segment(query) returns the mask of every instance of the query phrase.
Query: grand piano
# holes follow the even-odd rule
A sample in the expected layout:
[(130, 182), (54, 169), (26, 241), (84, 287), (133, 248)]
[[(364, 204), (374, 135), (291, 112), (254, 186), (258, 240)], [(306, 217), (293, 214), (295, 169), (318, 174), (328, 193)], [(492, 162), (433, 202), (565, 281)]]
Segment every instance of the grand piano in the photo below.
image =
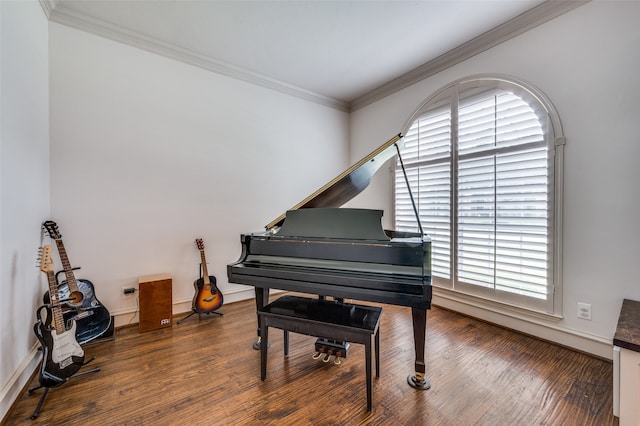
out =
[[(426, 377), (425, 350), (427, 311), (431, 305), (431, 243), (429, 237), (423, 234), (416, 210), (416, 218), (420, 232), (415, 233), (383, 230), (381, 210), (339, 208), (367, 187), (373, 175), (388, 159), (400, 154), (403, 141), (402, 135), (397, 135), (377, 149), (266, 226), (264, 231), (241, 234), (242, 253), (238, 261), (227, 266), (228, 282), (254, 286), (258, 311), (268, 304), (270, 288), (299, 292), (340, 299), (352, 299), (411, 307), (415, 352), (415, 371), (407, 377), (407, 383), (417, 389), (428, 389), (431, 385)], [(258, 339), (254, 346), (257, 350), (262, 343), (258, 327)]]

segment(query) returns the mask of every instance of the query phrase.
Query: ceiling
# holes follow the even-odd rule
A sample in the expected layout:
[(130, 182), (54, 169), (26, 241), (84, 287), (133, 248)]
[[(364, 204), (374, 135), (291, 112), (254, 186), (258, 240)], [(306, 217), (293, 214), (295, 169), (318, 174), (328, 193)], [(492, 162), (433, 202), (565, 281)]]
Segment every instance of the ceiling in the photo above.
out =
[(462, 47), (472, 45), (464, 57), (473, 54), (566, 11), (566, 6), (558, 8), (558, 3), (582, 3), (535, 0), (376, 0), (309, 1), (297, 0), (226, 1), (218, 0), (41, 0), (49, 19), (232, 76), (302, 96), (345, 110), (389, 84), (454, 52), (459, 52)]

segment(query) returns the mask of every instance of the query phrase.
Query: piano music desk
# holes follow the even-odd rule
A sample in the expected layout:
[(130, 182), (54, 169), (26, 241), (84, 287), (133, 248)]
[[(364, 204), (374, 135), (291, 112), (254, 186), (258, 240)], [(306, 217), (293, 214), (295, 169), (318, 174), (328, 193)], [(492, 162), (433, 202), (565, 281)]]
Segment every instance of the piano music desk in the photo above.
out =
[(379, 321), (382, 308), (378, 307), (351, 304), (287, 295), (280, 298), (262, 308), (258, 313), (262, 335), (261, 340), (261, 380), (266, 380), (268, 330), (269, 326), (284, 330), (285, 336), (284, 354), (288, 356), (288, 331), (328, 339), (363, 344), (365, 348), (366, 378), (367, 394), (367, 411), (371, 411), (373, 386), (371, 354), (372, 350), (372, 337), (375, 342), (376, 377), (379, 377)]

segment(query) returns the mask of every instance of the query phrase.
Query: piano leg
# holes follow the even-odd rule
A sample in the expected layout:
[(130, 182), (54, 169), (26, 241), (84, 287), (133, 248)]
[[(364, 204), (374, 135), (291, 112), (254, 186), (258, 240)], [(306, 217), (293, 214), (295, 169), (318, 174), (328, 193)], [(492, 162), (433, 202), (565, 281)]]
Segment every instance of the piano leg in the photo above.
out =
[(424, 390), (429, 389), (431, 385), (426, 377), (425, 350), (426, 332), (427, 310), (418, 308), (412, 307), (412, 312), (415, 352), (416, 357), (415, 364), (415, 373), (407, 378), (409, 385), (417, 389)]
[[(269, 303), (269, 288), (265, 288), (255, 287), (256, 313)], [(253, 349), (257, 350), (261, 350), (261, 332), (260, 323), (258, 317), (257, 341), (252, 345)]]

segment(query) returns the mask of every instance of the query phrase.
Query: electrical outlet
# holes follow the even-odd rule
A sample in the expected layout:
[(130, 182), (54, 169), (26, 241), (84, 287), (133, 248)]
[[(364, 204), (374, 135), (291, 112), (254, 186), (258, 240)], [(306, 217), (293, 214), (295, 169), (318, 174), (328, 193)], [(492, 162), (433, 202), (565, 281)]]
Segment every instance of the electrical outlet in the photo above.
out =
[(135, 295), (136, 288), (134, 287), (128, 286), (124, 286), (126, 287), (122, 287), (122, 294), (121, 292), (122, 298), (127, 298), (131, 297)]
[(591, 320), (591, 304), (583, 303), (582, 302), (578, 302), (577, 314), (578, 318), (589, 320)]

